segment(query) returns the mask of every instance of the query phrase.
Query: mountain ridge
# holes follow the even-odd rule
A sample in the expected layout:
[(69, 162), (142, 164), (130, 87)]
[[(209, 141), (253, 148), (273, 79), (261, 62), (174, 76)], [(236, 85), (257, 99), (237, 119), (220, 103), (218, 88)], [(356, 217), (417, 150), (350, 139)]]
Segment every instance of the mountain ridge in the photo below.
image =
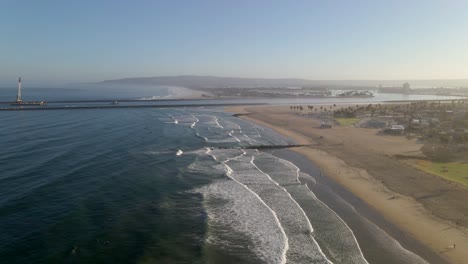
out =
[(191, 88), (201, 88), (246, 87), (289, 87), (320, 86), (353, 86), (376, 87), (380, 85), (388, 87), (401, 87), (402, 83), (409, 82), (412, 86), (431, 87), (468, 87), (468, 79), (439, 79), (399, 80), (313, 80), (298, 78), (254, 78), (232, 77), (223, 77), (207, 75), (208, 76), (198, 75), (178, 75), (176, 76), (137, 77), (135, 77), (107, 80), (100, 82), (107, 84), (128, 84), (151, 85), (181, 86)]

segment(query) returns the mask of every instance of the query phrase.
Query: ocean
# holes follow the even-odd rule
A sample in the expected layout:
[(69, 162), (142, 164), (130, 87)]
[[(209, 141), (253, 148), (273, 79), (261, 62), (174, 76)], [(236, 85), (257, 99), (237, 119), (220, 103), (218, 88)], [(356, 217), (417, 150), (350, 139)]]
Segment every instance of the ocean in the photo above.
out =
[[(384, 231), (360, 216), (350, 203), (323, 185), (321, 172), (309, 164), (307, 173), (294, 161), (301, 159), (285, 152), (263, 151), (257, 146), (294, 144), (270, 130), (239, 119), (214, 107), (194, 107), (165, 109), (86, 109), (76, 110), (0, 112), (0, 263), (293, 263), (397, 263), (426, 263), (422, 258), (403, 247)], [(357, 238), (366, 232), (373, 234), (363, 237), (368, 241), (360, 244)], [(335, 202), (325, 203), (317, 194)]]

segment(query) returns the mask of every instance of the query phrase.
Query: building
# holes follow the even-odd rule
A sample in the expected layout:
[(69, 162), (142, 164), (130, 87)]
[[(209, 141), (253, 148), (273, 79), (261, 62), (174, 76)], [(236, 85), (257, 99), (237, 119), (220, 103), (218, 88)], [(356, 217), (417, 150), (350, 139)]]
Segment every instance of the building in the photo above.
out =
[(331, 128), (332, 128), (332, 125), (327, 122), (326, 122), (322, 120), (320, 128), (324, 129)]
[(387, 128), (385, 128), (383, 132), (387, 134), (398, 135), (403, 135), (405, 131), (405, 127), (402, 125), (392, 125), (391, 127)]

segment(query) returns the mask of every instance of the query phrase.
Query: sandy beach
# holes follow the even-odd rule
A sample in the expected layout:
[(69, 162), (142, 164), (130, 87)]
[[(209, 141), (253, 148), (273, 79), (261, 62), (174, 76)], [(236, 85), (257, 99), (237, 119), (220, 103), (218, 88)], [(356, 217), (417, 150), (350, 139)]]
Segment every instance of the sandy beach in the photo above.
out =
[(285, 136), (292, 138), (299, 144), (311, 144), (311, 147), (299, 147), (291, 149), (308, 158), (333, 180), (362, 200), (381, 214), (384, 218), (415, 239), (439, 256), (451, 263), (468, 263), (468, 188), (440, 177), (428, 174), (418, 170), (399, 160), (395, 155), (416, 156), (424, 155), (419, 151), (422, 145), (417, 143), (415, 139), (409, 139), (402, 137), (377, 135), (378, 129), (334, 126), (330, 129), (320, 129), (320, 120), (301, 115), (290, 110), (288, 106), (250, 106), (248, 107), (230, 107), (228, 112), (247, 114), (240, 117), (272, 129)]

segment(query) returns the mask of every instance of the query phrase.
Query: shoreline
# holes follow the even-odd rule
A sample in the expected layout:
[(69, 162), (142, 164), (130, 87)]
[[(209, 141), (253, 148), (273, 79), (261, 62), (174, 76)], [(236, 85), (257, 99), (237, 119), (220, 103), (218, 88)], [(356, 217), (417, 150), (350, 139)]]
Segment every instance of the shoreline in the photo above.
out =
[[(364, 168), (358, 164), (353, 164), (353, 160), (346, 160), (323, 147), (302, 147), (290, 149), (300, 154), (317, 166), (333, 181), (351, 193), (377, 212), (387, 221), (396, 227), (403, 235), (399, 237), (410, 236), (415, 242), (410, 242), (418, 251), (427, 252), (420, 254), (433, 263), (439, 263), (442, 259), (449, 263), (465, 263), (468, 259), (468, 253), (461, 249), (464, 245), (468, 245), (468, 238), (466, 228), (458, 225), (452, 221), (438, 217), (431, 211), (427, 210), (426, 206), (413, 197), (396, 192), (387, 186), (386, 182), (374, 177)], [(282, 135), (294, 140), (299, 144), (306, 144), (317, 143), (317, 139), (310, 136), (299, 129), (288, 129), (293, 124), (300, 124), (302, 117), (297, 117), (292, 114), (279, 114), (273, 110), (274, 106), (258, 107), (253, 110), (245, 107), (230, 107), (226, 111), (241, 114), (241, 118), (272, 129)], [(455, 250), (449, 247), (454, 244), (459, 245)], [(313, 129), (309, 125), (308, 130)], [(392, 231), (393, 235), (397, 233)]]
[[(302, 176), (300, 178), (301, 182), (307, 184), (311, 190), (317, 197), (321, 201), (341, 218), (352, 231), (364, 256), (369, 263), (390, 264), (398, 263), (405, 264), (415, 264), (405, 258), (414, 254), (414, 259), (421, 258), (430, 263), (446, 264), (450, 263), (433, 252), (414, 238), (410, 236), (382, 216), (378, 211), (371, 207), (364, 201), (342, 186), (320, 170), (314, 163), (302, 154), (291, 149), (273, 150), (273, 155), (291, 162), (297, 166), (302, 172), (312, 176), (316, 183)], [(404, 257), (402, 253), (407, 253)]]

